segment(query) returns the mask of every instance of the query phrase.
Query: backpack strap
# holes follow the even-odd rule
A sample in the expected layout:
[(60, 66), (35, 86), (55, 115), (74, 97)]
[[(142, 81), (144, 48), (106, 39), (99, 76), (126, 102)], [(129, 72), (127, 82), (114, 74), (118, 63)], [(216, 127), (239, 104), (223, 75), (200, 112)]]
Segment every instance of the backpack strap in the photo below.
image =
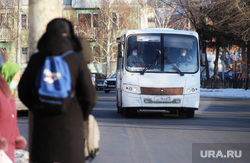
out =
[[(63, 57), (68, 56), (66, 55), (76, 52), (74, 50), (70, 50), (68, 51), (67, 51), (64, 53), (60, 55), (59, 56), (63, 58)], [(56, 57), (54, 56), (48, 56), (48, 54), (44, 52), (41, 53), (46, 57)]]
[[(59, 56), (62, 58), (72, 53), (74, 53), (74, 50), (71, 50), (67, 51), (61, 55)], [(69, 97), (72, 98), (75, 96), (75, 92), (76, 91), (72, 90), (70, 91), (69, 92)]]
[(68, 55), (69, 54), (74, 53), (74, 50), (70, 50), (66, 52), (61, 55), (61, 57), (64, 57)]

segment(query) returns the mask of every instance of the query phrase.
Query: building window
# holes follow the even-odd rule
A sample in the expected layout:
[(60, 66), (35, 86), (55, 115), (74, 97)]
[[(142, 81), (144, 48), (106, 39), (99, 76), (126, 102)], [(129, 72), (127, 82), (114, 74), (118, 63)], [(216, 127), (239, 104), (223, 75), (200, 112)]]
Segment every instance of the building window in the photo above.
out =
[(27, 15), (26, 14), (22, 14), (21, 17), (21, 25), (22, 29), (27, 29), (28, 27), (28, 22)]
[(81, 29), (85, 29), (91, 27), (91, 28), (96, 27), (98, 27), (98, 14), (93, 14), (87, 13), (89, 14), (79, 14), (78, 17), (78, 22), (79, 26)]
[(6, 27), (13, 28), (14, 27), (14, 23), (13, 14), (7, 13), (8, 14), (2, 13), (0, 15), (0, 23), (1, 27)]
[(98, 27), (99, 26), (98, 19), (98, 14), (93, 14), (93, 27)]
[(28, 48), (22, 48), (22, 63), (25, 64), (28, 62)]
[(78, 23), (81, 29), (85, 29), (91, 27), (91, 14), (79, 14), (78, 17)]

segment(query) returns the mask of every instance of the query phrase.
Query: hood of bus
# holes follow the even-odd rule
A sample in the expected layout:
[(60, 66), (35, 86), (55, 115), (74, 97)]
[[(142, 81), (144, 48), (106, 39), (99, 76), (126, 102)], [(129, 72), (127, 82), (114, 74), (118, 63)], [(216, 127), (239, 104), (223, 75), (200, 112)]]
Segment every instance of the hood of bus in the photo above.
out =
[(174, 87), (185, 86), (186, 84), (186, 77), (181, 76), (178, 74), (171, 74), (145, 73), (144, 75), (136, 74), (131, 73), (133, 74), (128, 74), (124, 76), (123, 81), (124, 83), (132, 85), (136, 85), (142, 87)]
[(156, 74), (146, 73), (148, 74), (138, 76), (138, 80), (140, 87), (174, 87), (178, 87), (182, 86), (182, 87), (186, 85), (186, 78), (181, 76), (178, 74), (173, 74), (169, 75), (163, 74)]
[(182, 94), (186, 94), (188, 89), (194, 89), (195, 91), (190, 93), (195, 93), (199, 91), (200, 83), (200, 78), (199, 73), (195, 74), (185, 74), (184, 76), (180, 76), (179, 74), (168, 73), (170, 74), (164, 73), (145, 73), (144, 75), (140, 75), (139, 73), (129, 73), (124, 76), (123, 77), (123, 82), (124, 86), (135, 86), (145, 90), (146, 89), (154, 92), (157, 91), (166, 89), (166, 91), (168, 91), (172, 92), (173, 90), (178, 92), (180, 91), (184, 93)]

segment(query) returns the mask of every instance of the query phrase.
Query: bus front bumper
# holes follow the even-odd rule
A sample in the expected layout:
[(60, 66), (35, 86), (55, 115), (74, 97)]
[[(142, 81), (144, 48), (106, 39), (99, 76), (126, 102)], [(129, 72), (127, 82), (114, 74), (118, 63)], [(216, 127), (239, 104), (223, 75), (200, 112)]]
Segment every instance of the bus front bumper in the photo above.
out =
[(195, 93), (187, 95), (148, 95), (134, 94), (126, 92), (123, 92), (122, 99), (122, 106), (125, 108), (142, 108), (140, 109), (155, 108), (156, 110), (161, 109), (159, 110), (164, 110), (167, 108), (192, 108), (197, 110), (199, 107), (200, 94), (199, 93)]

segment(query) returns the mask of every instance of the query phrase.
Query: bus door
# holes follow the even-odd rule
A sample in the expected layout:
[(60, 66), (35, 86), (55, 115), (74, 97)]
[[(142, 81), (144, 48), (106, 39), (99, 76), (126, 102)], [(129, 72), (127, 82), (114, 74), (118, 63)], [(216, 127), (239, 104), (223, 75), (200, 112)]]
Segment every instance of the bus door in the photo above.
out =
[(117, 38), (118, 46), (117, 64), (116, 81), (116, 87), (117, 93), (116, 91), (117, 97), (116, 96), (117, 100), (117, 104), (118, 106), (116, 107), (121, 107), (121, 103), (122, 103), (121, 99), (122, 95), (121, 97), (122, 89), (122, 84), (123, 70), (124, 54), (123, 49), (124, 51), (124, 41), (121, 39), (124, 37), (119, 37), (121, 38)]

